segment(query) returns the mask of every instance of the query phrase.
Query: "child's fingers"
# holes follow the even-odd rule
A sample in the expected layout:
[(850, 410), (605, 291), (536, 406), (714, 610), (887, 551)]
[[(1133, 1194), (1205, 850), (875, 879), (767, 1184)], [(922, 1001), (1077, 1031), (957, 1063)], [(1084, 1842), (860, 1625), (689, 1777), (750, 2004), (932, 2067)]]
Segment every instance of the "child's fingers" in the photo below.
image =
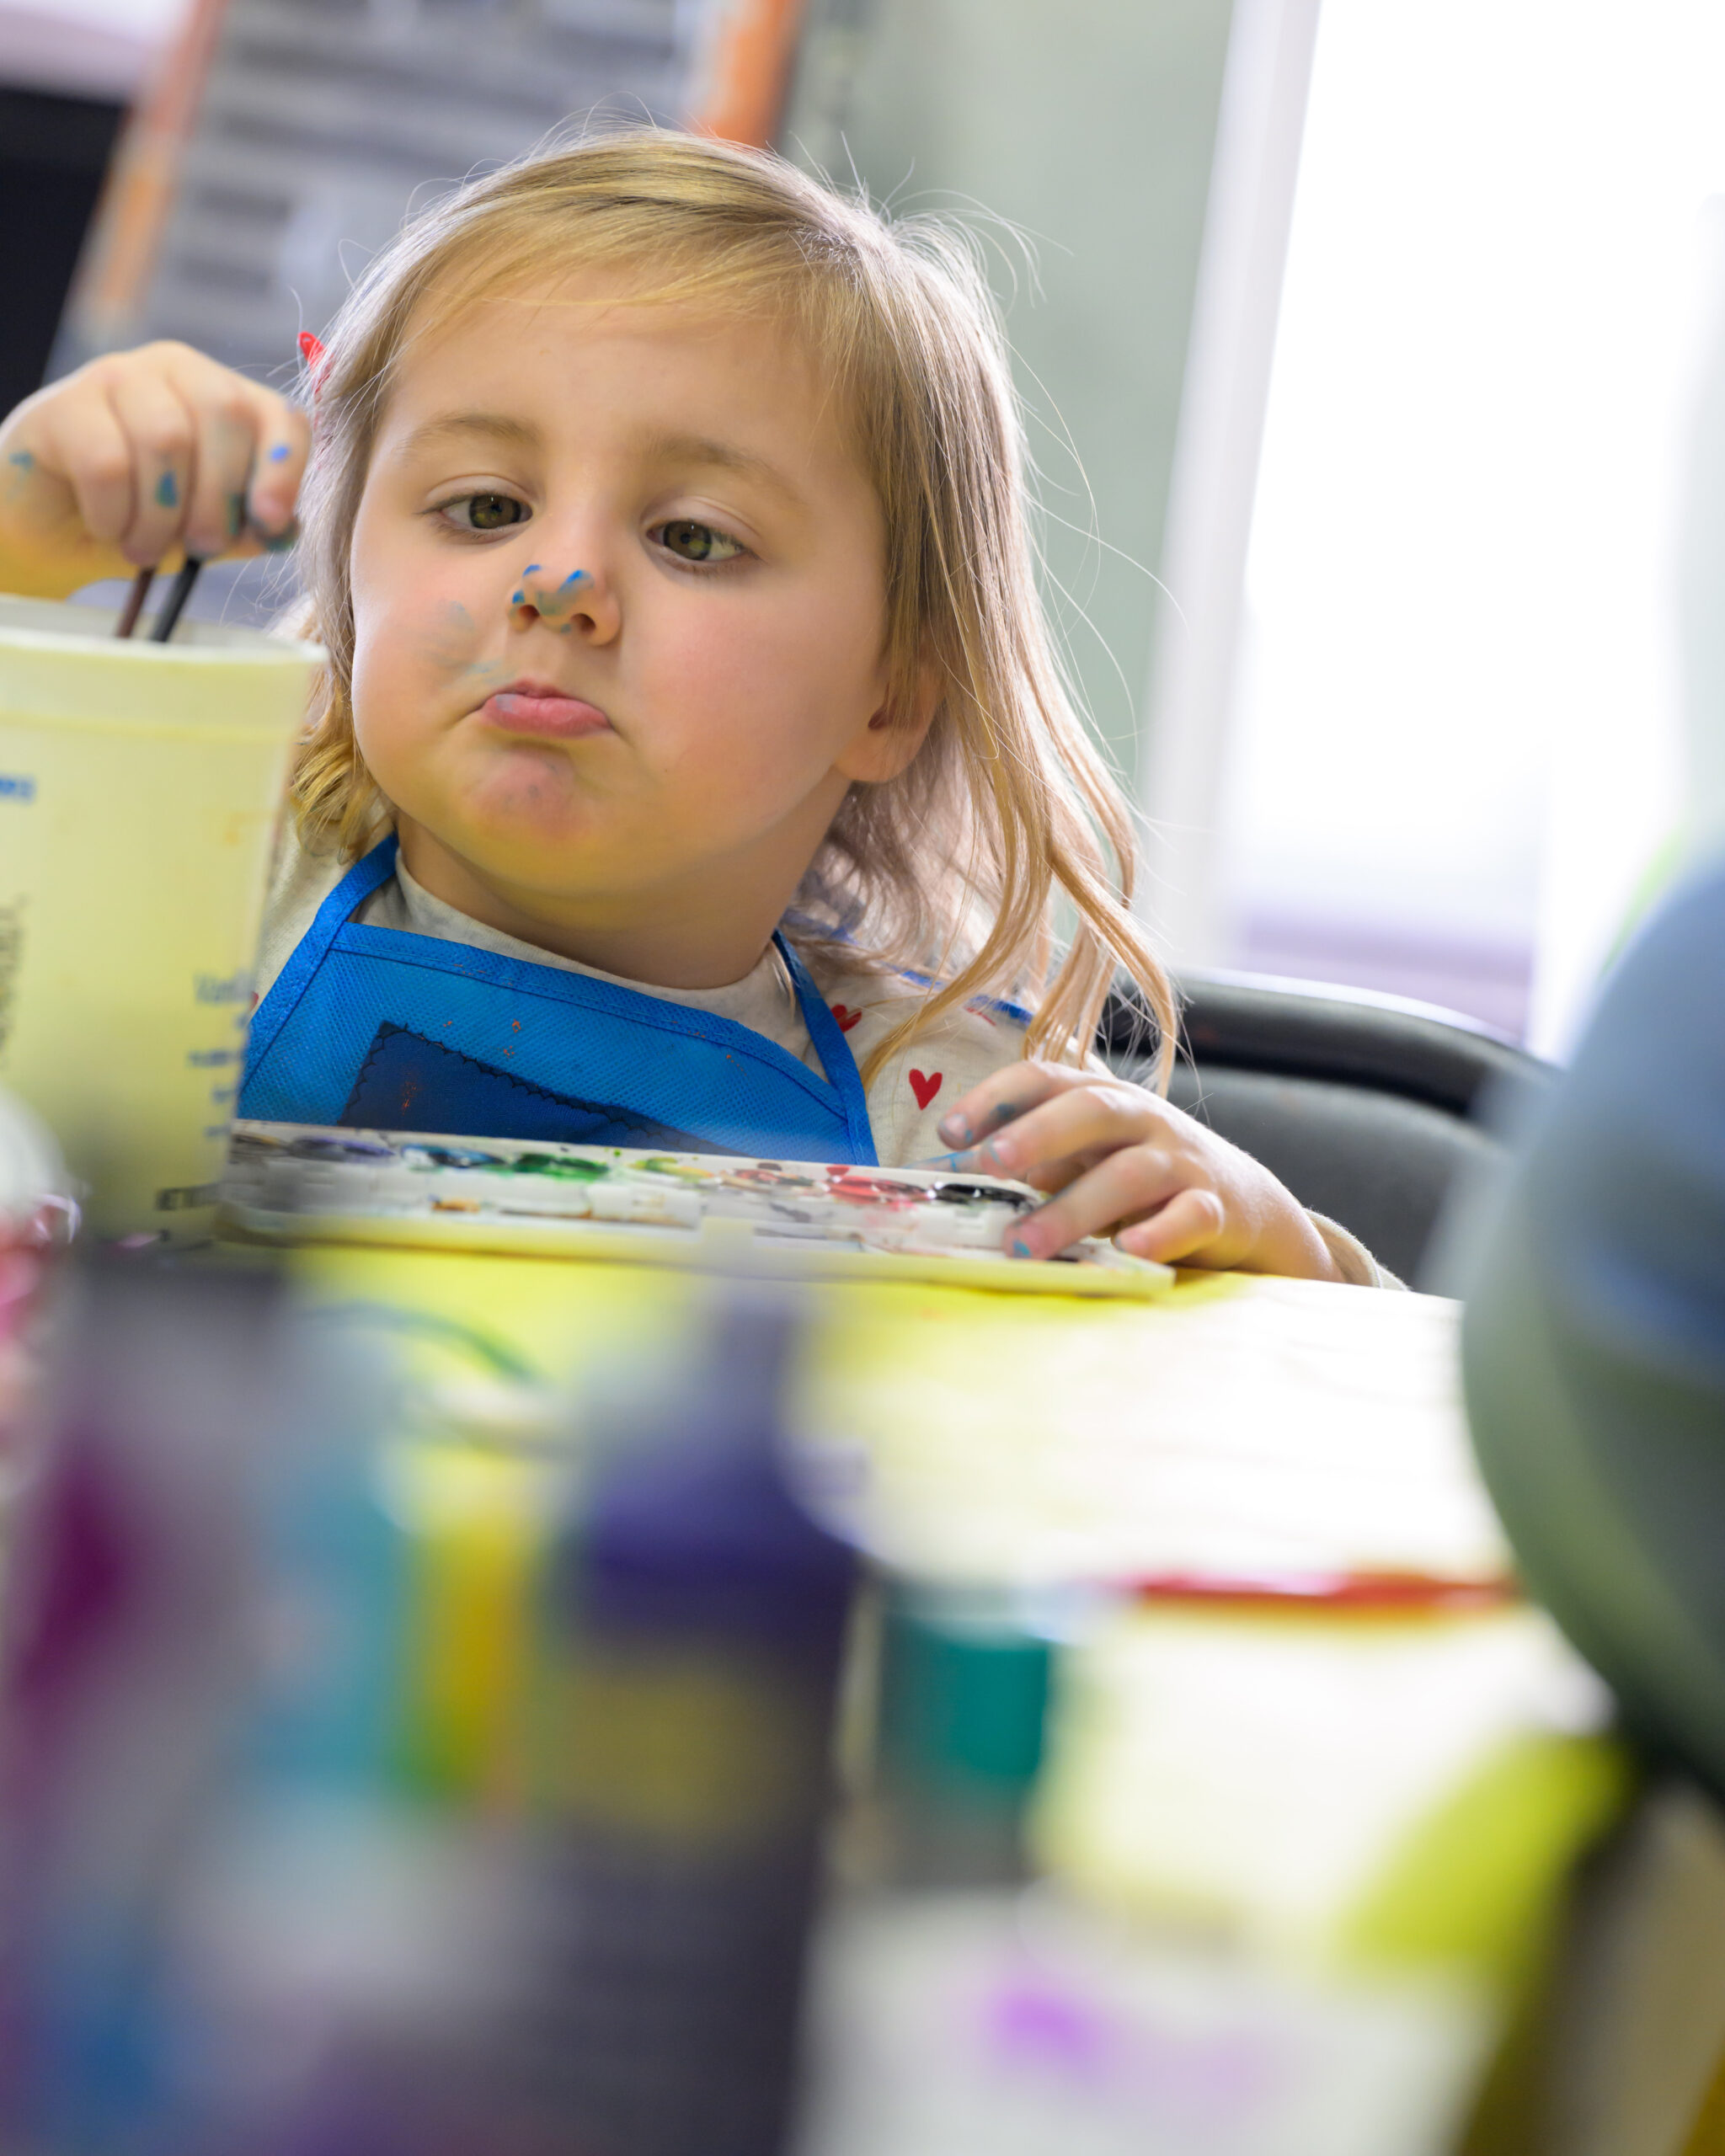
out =
[(1124, 1229), (1114, 1238), (1118, 1246), (1130, 1255), (1165, 1263), (1185, 1262), (1203, 1265), (1215, 1262), (1211, 1253), (1223, 1230), (1224, 1214), (1220, 1199), (1208, 1189), (1187, 1187), (1147, 1219)]
[(244, 528), (246, 493), (252, 453), (251, 430), (229, 411), (220, 408), (195, 414), (195, 426), (194, 460), (182, 535), (186, 552), (202, 560), (222, 554), (237, 543)]
[(123, 553), (137, 566), (154, 565), (177, 547), (185, 528), (195, 466), (197, 430), (193, 411), (169, 382), (153, 370), (132, 369), (114, 374), (109, 392), (110, 406), (130, 447), (131, 463), (131, 515), (118, 537)]
[(259, 389), (255, 430), (256, 455), (247, 504), (247, 520), (259, 530), (271, 536), (284, 531), (291, 522), (311, 447), (310, 425), (306, 415), (273, 392)]
[(1026, 1180), (1081, 1158), (1138, 1145), (1159, 1129), (1157, 1103), (1138, 1086), (1099, 1080), (1062, 1088), (1000, 1128), (974, 1148), (969, 1160), (981, 1171)]
[(1049, 1258), (1084, 1235), (1110, 1233), (1123, 1222), (1138, 1219), (1172, 1200), (1189, 1182), (1189, 1175), (1170, 1153), (1157, 1146), (1142, 1144), (1115, 1150), (1071, 1180), (1057, 1197), (1012, 1224), (1005, 1238), (1006, 1246), (1014, 1255)]
[(106, 397), (92, 383), (84, 394), (43, 409), (36, 434), (37, 447), (19, 452), (35, 477), (40, 514), (57, 519), (68, 492), (80, 524), (91, 537), (104, 545), (117, 547), (132, 520), (134, 507), (134, 465), (131, 445)]
[(960, 1149), (980, 1145), (993, 1132), (1057, 1093), (1074, 1086), (1096, 1082), (1092, 1073), (1032, 1060), (1007, 1065), (992, 1073), (956, 1102), (937, 1125), (940, 1134), (951, 1145)]

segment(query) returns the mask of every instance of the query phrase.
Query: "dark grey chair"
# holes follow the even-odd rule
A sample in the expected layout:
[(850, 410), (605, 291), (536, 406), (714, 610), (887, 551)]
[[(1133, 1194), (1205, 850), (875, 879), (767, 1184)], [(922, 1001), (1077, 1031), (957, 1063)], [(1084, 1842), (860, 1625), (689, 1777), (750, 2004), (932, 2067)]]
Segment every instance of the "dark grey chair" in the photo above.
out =
[[(1545, 1086), (1551, 1070), (1506, 1038), (1456, 1013), (1352, 989), (1242, 974), (1190, 974), (1176, 983), (1183, 1006), (1183, 1038), (1169, 1097), (1268, 1166), (1304, 1204), (1337, 1220), (1359, 1238), (1388, 1268), (1411, 1283), (1420, 1276), (1446, 1196), (1459, 1174), (1487, 1169), (1503, 1155), (1503, 1142), (1481, 1118), (1485, 1108)], [(1144, 1012), (1130, 997), (1113, 996), (1105, 1008), (1097, 1042), (1102, 1053), (1123, 1075), (1148, 1075)]]

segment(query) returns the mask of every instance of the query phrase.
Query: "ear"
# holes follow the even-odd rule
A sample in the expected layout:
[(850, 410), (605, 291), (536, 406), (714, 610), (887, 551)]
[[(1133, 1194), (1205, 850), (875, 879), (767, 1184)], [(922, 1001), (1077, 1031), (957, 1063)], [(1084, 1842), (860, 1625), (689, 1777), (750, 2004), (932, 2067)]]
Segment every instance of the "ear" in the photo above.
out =
[(931, 654), (924, 653), (909, 701), (889, 697), (883, 701), (836, 760), (835, 768), (844, 776), (856, 782), (879, 784), (896, 777), (909, 767), (921, 747), (941, 702), (941, 680)]

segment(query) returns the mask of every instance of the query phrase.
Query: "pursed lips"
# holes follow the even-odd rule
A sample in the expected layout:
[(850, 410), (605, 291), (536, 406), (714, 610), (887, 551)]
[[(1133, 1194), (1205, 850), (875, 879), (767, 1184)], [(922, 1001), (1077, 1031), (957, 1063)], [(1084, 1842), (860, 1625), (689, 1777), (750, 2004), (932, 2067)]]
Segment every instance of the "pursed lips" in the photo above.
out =
[(600, 707), (538, 680), (520, 680), (488, 696), (476, 714), (482, 722), (500, 731), (519, 735), (569, 740), (609, 729), (610, 721)]

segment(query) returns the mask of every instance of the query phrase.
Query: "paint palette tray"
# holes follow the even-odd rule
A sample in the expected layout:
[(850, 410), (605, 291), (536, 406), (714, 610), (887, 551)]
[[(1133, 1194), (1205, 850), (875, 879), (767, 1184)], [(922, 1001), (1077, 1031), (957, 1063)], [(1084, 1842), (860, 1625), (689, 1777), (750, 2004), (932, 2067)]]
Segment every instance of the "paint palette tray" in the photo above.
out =
[(430, 1246), (676, 1265), (783, 1277), (921, 1279), (1013, 1291), (1136, 1298), (1160, 1293), (1173, 1282), (1172, 1269), (1127, 1256), (1103, 1238), (1086, 1238), (1054, 1262), (1011, 1259), (1003, 1247), (1013, 1219), (1042, 1201), (1022, 1183), (940, 1170), (895, 1169), (243, 1121), (236, 1124), (222, 1196), (222, 1229), (248, 1239)]

